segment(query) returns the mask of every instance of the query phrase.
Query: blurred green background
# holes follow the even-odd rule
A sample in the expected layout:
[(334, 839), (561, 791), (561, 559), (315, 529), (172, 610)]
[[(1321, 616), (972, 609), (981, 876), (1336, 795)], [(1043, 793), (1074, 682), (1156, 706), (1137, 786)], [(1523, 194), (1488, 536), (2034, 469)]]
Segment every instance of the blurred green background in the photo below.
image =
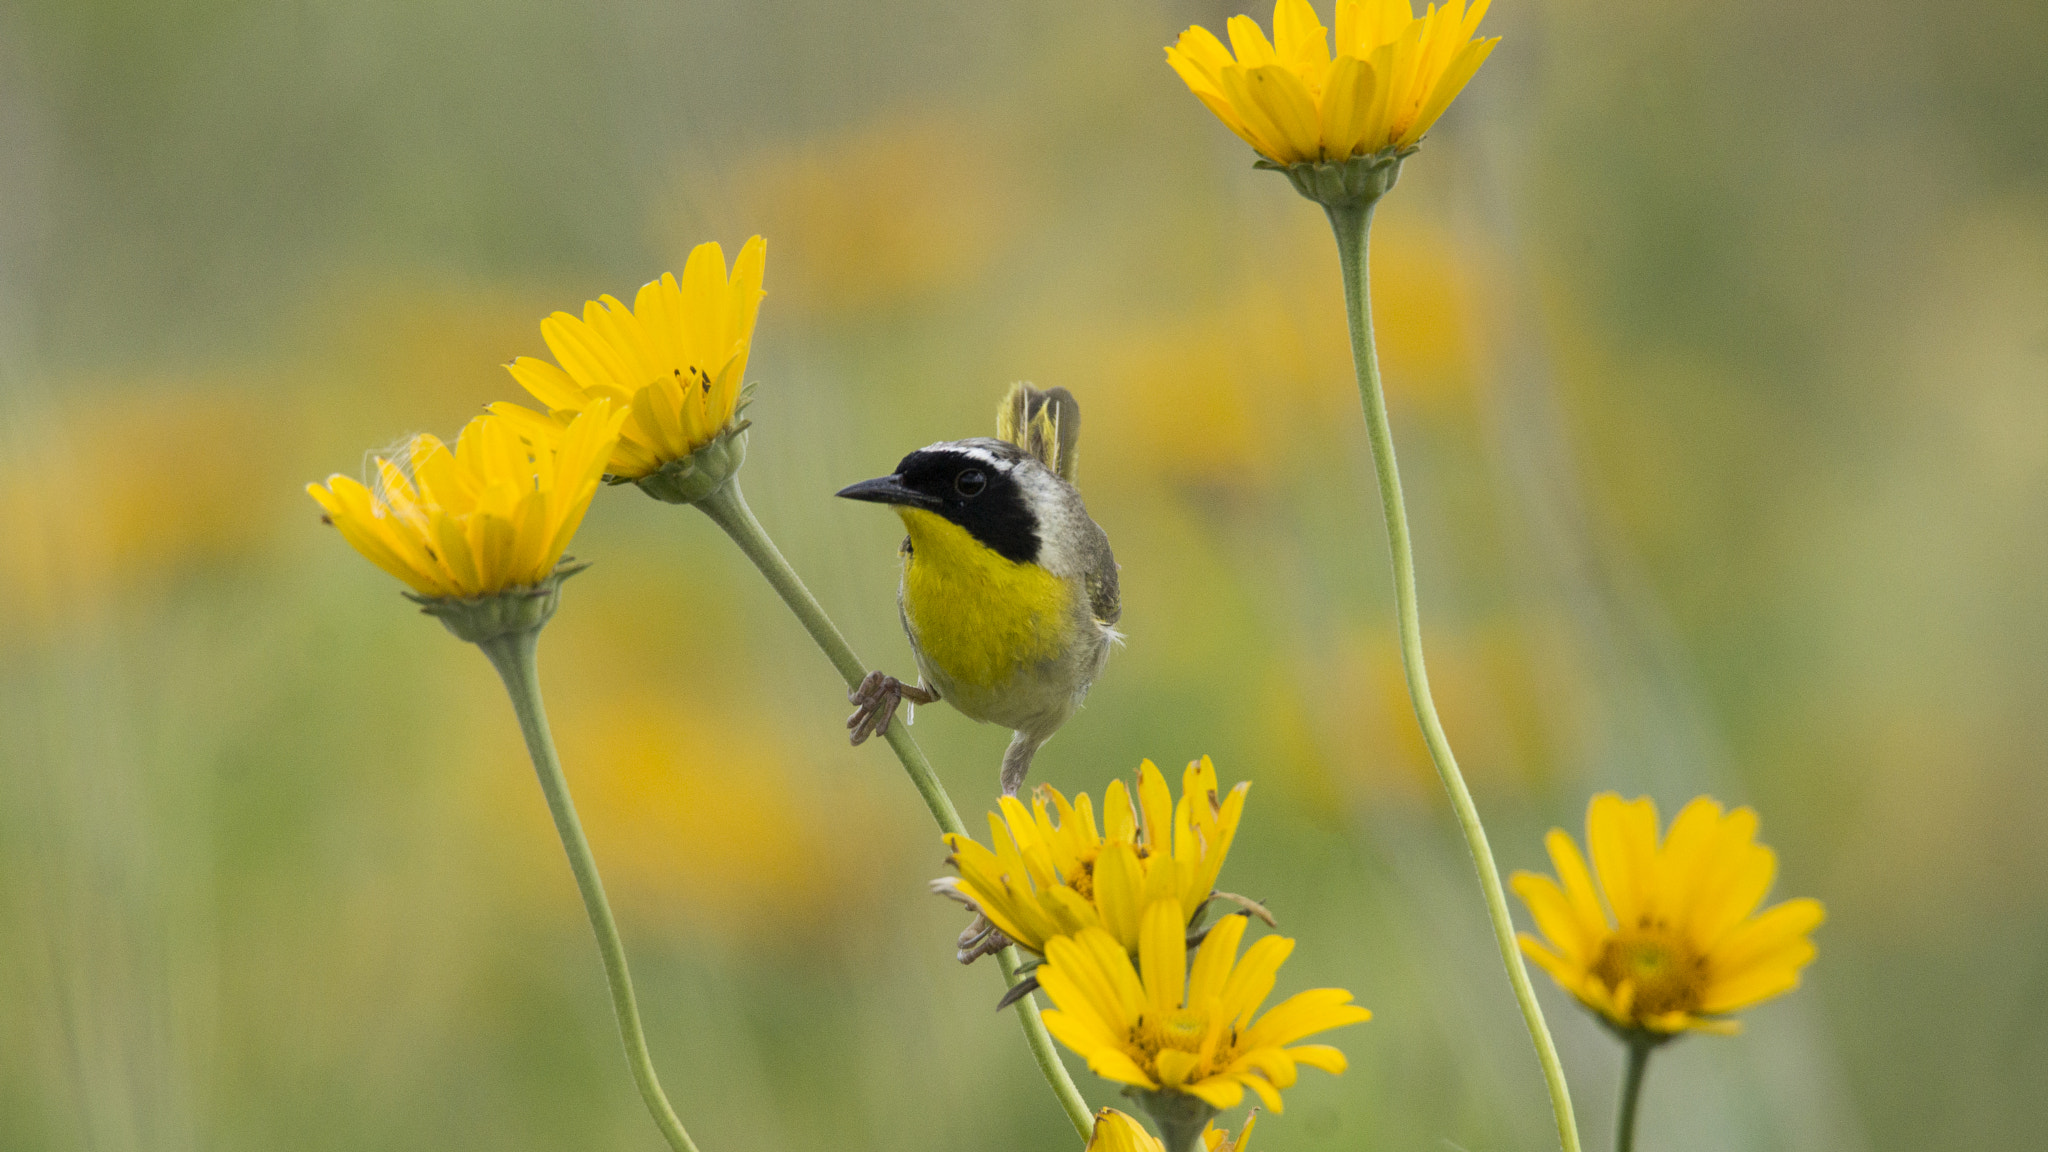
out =
[[(1225, 886), (1267, 899), (1300, 945), (1279, 990), (1343, 984), (1379, 1015), (1338, 1037), (1352, 1071), (1305, 1075), (1258, 1149), (1551, 1147), (1542, 1087), (1401, 688), (1385, 558), (1325, 224), (1181, 88), (1160, 46), (1238, 9), (1211, 3), (859, 4), (14, 0), (0, 7), (0, 1149), (656, 1149), (624, 1068), (587, 926), (494, 676), (321, 524), (301, 485), (517, 391), (499, 364), (541, 350), (539, 318), (674, 269), (694, 242), (770, 238), (747, 485), (758, 512), (868, 660), (903, 674), (892, 517), (828, 497), (928, 441), (984, 432), (1009, 380), (1070, 386), (1085, 404), (1082, 485), (1123, 562), (1128, 643), (1035, 777), (1092, 793), (1148, 755), (1172, 770), (1202, 752), (1256, 787)], [(1502, 1), (1487, 26), (1506, 40), (1381, 209), (1372, 269), (1440, 701), (1505, 868), (1541, 866), (1540, 836), (1603, 789), (1755, 804), (1784, 865), (1777, 893), (1820, 896), (1831, 912), (1804, 990), (1750, 1013), (1743, 1037), (1690, 1039), (1657, 1059), (1645, 1099), (1645, 1149), (1889, 1150), (2028, 1146), (2048, 1127), (2048, 212), (2048, 5)], [(543, 643), (543, 674), (571, 778), (621, 915), (664, 1078), (704, 1148), (1073, 1148), (984, 967), (953, 964), (957, 910), (923, 892), (944, 852), (894, 760), (844, 743), (842, 689), (764, 584), (703, 517), (620, 490), (600, 494), (574, 550), (592, 560)], [(1544, 984), (1591, 1150), (1608, 1147), (1618, 1046)], [(936, 707), (917, 726), (964, 811), (986, 808), (1005, 735)]]

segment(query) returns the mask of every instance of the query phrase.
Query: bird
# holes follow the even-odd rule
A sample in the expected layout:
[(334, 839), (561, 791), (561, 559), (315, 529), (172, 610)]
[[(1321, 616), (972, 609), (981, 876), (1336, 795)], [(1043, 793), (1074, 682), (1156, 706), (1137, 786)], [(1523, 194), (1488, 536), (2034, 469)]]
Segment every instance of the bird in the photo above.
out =
[(1080, 426), (1079, 404), (1065, 387), (1040, 390), (1019, 382), (998, 407), (997, 436), (939, 442), (906, 455), (891, 474), (849, 485), (836, 496), (893, 506), (908, 532), (900, 547), (899, 613), (920, 674), (915, 686), (874, 670), (848, 695), (856, 710), (847, 722), (855, 746), (888, 727), (899, 705), (945, 701), (971, 719), (1007, 727), (1015, 733), (1002, 758), (1000, 781), (1005, 796), (1017, 793), (1037, 751), (1079, 708), (1114, 646), (1121, 643), (1119, 570), (1106, 533), (1092, 518), (1074, 482)]

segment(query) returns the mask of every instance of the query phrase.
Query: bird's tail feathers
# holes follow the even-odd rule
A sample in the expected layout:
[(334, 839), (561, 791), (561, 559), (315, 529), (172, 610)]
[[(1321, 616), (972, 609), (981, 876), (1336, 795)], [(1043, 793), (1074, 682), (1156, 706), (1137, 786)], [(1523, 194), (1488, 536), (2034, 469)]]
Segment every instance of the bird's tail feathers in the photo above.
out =
[(1076, 472), (1080, 423), (1078, 403), (1067, 389), (1060, 386), (1041, 391), (1023, 381), (1012, 386), (998, 410), (997, 437), (1022, 448), (1067, 482), (1073, 483)]

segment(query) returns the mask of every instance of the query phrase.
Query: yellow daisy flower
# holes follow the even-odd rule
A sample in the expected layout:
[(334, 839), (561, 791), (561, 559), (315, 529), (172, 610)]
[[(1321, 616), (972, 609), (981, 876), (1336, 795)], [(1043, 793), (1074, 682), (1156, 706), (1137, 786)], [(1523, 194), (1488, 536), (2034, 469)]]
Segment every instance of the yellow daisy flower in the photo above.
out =
[(1139, 948), (1141, 911), (1159, 899), (1172, 897), (1192, 918), (1208, 900), (1240, 821), (1249, 784), (1243, 781), (1221, 797), (1215, 768), (1207, 756), (1184, 769), (1182, 795), (1176, 805), (1161, 771), (1149, 760), (1140, 765), (1135, 808), (1122, 780), (1113, 781), (1105, 791), (1100, 831), (1089, 797), (1080, 793), (1072, 803), (1048, 784), (1037, 787), (1030, 810), (1015, 796), (1000, 797), (1001, 815), (989, 813), (992, 850), (962, 835), (945, 836), (958, 877), (936, 881), (934, 886), (968, 903), (1012, 941), (1042, 956), (1048, 939), (1100, 927), (1132, 954)]
[(554, 573), (595, 492), (628, 412), (602, 399), (560, 428), (544, 422), (529, 427), (495, 414), (479, 416), (464, 428), (452, 450), (432, 434), (414, 436), (403, 454), (404, 465), (377, 457), (375, 490), (339, 473), (307, 489), (345, 539), (366, 557), (428, 599), (476, 599), (542, 583)]
[[(689, 255), (681, 281), (669, 273), (641, 288), (631, 309), (609, 294), (586, 304), (581, 318), (557, 311), (541, 323), (542, 336), (559, 364), (522, 356), (506, 366), (516, 380), (562, 423), (602, 399), (631, 412), (606, 470), (615, 477), (633, 481), (651, 475), (670, 462), (683, 460), (734, 430), (756, 318), (763, 295), (765, 241), (757, 235), (745, 243), (728, 276), (723, 250), (716, 242), (698, 245)], [(491, 410), (528, 425), (546, 423), (540, 416), (515, 405), (493, 405)]]
[(1241, 913), (1222, 918), (1209, 932), (1189, 966), (1181, 905), (1172, 897), (1150, 904), (1143, 916), (1137, 966), (1121, 942), (1101, 927), (1051, 939), (1037, 979), (1058, 1008), (1044, 1013), (1046, 1028), (1101, 1076), (1153, 1093), (1185, 1094), (1217, 1109), (1238, 1105), (1247, 1086), (1276, 1112), (1283, 1108), (1279, 1091), (1294, 1084), (1299, 1064), (1341, 1074), (1348, 1062), (1336, 1047), (1295, 1043), (1311, 1034), (1371, 1018), (1340, 988), (1301, 992), (1256, 1018), (1294, 941), (1266, 936), (1237, 957), (1247, 918)]
[(1740, 1026), (1727, 1015), (1797, 987), (1800, 970), (1816, 956), (1809, 934), (1825, 917), (1820, 901), (1796, 898), (1757, 913), (1775, 877), (1776, 856), (1756, 841), (1758, 815), (1746, 806), (1728, 812), (1707, 796), (1695, 799), (1682, 810), (1659, 842), (1657, 808), (1647, 796), (1628, 803), (1608, 792), (1592, 799), (1586, 822), (1593, 872), (1570, 835), (1557, 828), (1545, 840), (1558, 878), (1519, 871), (1510, 881), (1545, 938), (1521, 933), (1521, 949), (1582, 1002), (1619, 1028), (1667, 1036), (1690, 1030), (1732, 1033)]
[[(1105, 1107), (1097, 1111), (1093, 1132), (1085, 1152), (1165, 1152), (1164, 1145), (1134, 1118), (1116, 1109)], [(1237, 1139), (1232, 1141), (1227, 1130), (1220, 1130), (1211, 1125), (1204, 1130), (1202, 1136), (1204, 1152), (1246, 1152), (1256, 1115), (1249, 1117)]]
[(1342, 161), (1354, 156), (1412, 149), (1469, 81), (1499, 40), (1473, 38), (1489, 0), (1449, 0), (1416, 19), (1408, 0), (1338, 0), (1334, 55), (1327, 34), (1307, 0), (1279, 0), (1275, 9), (1270, 43), (1252, 17), (1239, 15), (1227, 22), (1231, 49), (1201, 26), (1190, 27), (1166, 53), (1170, 65), (1218, 119), (1276, 165)]

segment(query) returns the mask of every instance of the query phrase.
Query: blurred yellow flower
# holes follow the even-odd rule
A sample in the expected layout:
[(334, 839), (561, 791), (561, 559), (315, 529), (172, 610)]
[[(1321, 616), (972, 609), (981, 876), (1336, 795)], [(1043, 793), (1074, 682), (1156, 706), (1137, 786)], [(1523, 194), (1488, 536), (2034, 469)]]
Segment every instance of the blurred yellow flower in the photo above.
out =
[[(868, 121), (811, 139), (771, 142), (736, 165), (728, 182), (705, 183), (712, 174), (693, 164), (677, 202), (691, 205), (675, 225), (693, 227), (706, 198), (742, 206), (739, 216), (778, 238), (778, 309), (793, 309), (810, 321), (866, 321), (881, 313), (956, 293), (986, 276), (1017, 230), (1022, 186), (1014, 124), (983, 109), (939, 108), (927, 103), (882, 112)], [(980, 146), (963, 150), (959, 142), (970, 137)]]
[(1792, 899), (1757, 914), (1775, 876), (1776, 854), (1755, 842), (1757, 813), (1746, 807), (1727, 812), (1709, 797), (1696, 798), (1679, 813), (1660, 843), (1656, 807), (1647, 797), (1628, 802), (1609, 792), (1593, 798), (1586, 823), (1594, 871), (1590, 873), (1574, 839), (1558, 828), (1545, 841), (1559, 878), (1518, 871), (1510, 881), (1546, 939), (1520, 934), (1523, 951), (1581, 1001), (1620, 1028), (1669, 1035), (1689, 1030), (1731, 1033), (1740, 1026), (1726, 1015), (1797, 987), (1800, 970), (1816, 956), (1807, 934), (1824, 920), (1823, 905), (1810, 898)]
[[(0, 453), (0, 540), (0, 652), (16, 641), (41, 640), (148, 587), (165, 587), (176, 574), (204, 568), (244, 571), (264, 561), (280, 518), (268, 501), (295, 446), (279, 429), (294, 426), (290, 399), (217, 377), (123, 381), (131, 387), (109, 388), (87, 378), (52, 381), (53, 403), (21, 402), (6, 412), (14, 437)], [(160, 482), (167, 475), (179, 476), (178, 485)]]
[(1088, 796), (1079, 794), (1072, 804), (1050, 785), (1037, 786), (1030, 811), (1014, 795), (1000, 798), (1002, 815), (988, 814), (993, 850), (961, 835), (945, 836), (958, 877), (934, 882), (974, 907), (1016, 944), (1042, 955), (1049, 938), (1101, 927), (1129, 953), (1138, 952), (1142, 911), (1161, 898), (1172, 898), (1192, 917), (1207, 902), (1237, 828), (1250, 784), (1242, 782), (1221, 797), (1214, 764), (1205, 756), (1184, 769), (1182, 795), (1176, 806), (1161, 771), (1148, 759), (1140, 766), (1135, 810), (1122, 780), (1112, 781), (1105, 792), (1100, 832)]
[(1192, 26), (1166, 51), (1169, 63), (1197, 96), (1234, 132), (1276, 165), (1343, 161), (1353, 156), (1411, 149), (1449, 106), (1499, 41), (1473, 38), (1489, 1), (1449, 0), (1416, 19), (1408, 0), (1338, 0), (1334, 58), (1327, 32), (1306, 0), (1279, 0), (1274, 10), (1274, 38), (1270, 43), (1252, 17), (1240, 15), (1229, 20), (1230, 50), (1205, 28)]
[[(892, 868), (879, 865), (875, 845), (861, 834), (899, 826), (867, 791), (842, 781), (818, 778), (809, 749), (785, 740), (772, 712), (691, 691), (689, 679), (663, 668), (638, 669), (620, 653), (648, 642), (648, 629), (663, 629), (661, 598), (642, 595), (627, 606), (614, 584), (610, 598), (587, 588), (579, 599), (579, 628), (551, 641), (562, 695), (555, 728), (565, 760), (580, 766), (575, 796), (591, 842), (603, 863), (606, 889), (620, 915), (650, 924), (685, 925), (692, 939), (743, 950), (812, 949), (820, 933), (844, 942), (882, 917)], [(507, 794), (507, 821), (534, 819), (530, 795)], [(727, 653), (723, 668), (745, 660)], [(621, 617), (638, 617), (637, 633)], [(538, 882), (559, 883), (551, 871)]]
[[(1104, 1107), (1097, 1112), (1093, 1133), (1085, 1152), (1165, 1152), (1163, 1144), (1131, 1116), (1113, 1108)], [(1202, 1134), (1204, 1149), (1208, 1152), (1245, 1152), (1256, 1115), (1248, 1118), (1237, 1139), (1232, 1141), (1227, 1131), (1208, 1126)]]
[[(586, 304), (582, 319), (560, 311), (541, 322), (542, 336), (560, 365), (530, 357), (518, 357), (506, 367), (527, 391), (550, 409), (554, 421), (566, 424), (575, 414), (606, 398), (629, 415), (606, 470), (621, 479), (640, 479), (707, 446), (730, 430), (739, 407), (753, 331), (763, 293), (765, 242), (758, 234), (747, 241), (728, 272), (722, 248), (716, 242), (700, 244), (690, 252), (680, 284), (672, 273), (642, 286), (631, 309), (609, 294)], [(490, 409), (532, 431), (549, 421), (517, 405), (493, 404)]]
[(1294, 941), (1270, 935), (1237, 956), (1248, 919), (1240, 913), (1223, 918), (1209, 932), (1189, 966), (1184, 933), (1185, 915), (1172, 897), (1151, 904), (1144, 912), (1138, 965), (1115, 937), (1098, 927), (1048, 941), (1047, 961), (1036, 971), (1042, 987), (1058, 1007), (1043, 1014), (1048, 1029), (1101, 1076), (1145, 1091), (1188, 1095), (1219, 1109), (1238, 1105), (1247, 1086), (1277, 1112), (1283, 1108), (1279, 1091), (1295, 1083), (1298, 1064), (1340, 1074), (1348, 1064), (1336, 1047), (1294, 1043), (1314, 1033), (1370, 1019), (1371, 1012), (1351, 1003), (1351, 993), (1335, 988), (1301, 992), (1254, 1019), (1273, 987), (1279, 966), (1292, 951)]
[(306, 488), (344, 538), (367, 558), (429, 599), (474, 599), (541, 582), (553, 573), (594, 495), (627, 411), (601, 399), (561, 429), (542, 421), (525, 428), (496, 414), (478, 416), (463, 429), (453, 451), (431, 434), (416, 435), (406, 448), (405, 467), (378, 456), (376, 490), (340, 474)]

